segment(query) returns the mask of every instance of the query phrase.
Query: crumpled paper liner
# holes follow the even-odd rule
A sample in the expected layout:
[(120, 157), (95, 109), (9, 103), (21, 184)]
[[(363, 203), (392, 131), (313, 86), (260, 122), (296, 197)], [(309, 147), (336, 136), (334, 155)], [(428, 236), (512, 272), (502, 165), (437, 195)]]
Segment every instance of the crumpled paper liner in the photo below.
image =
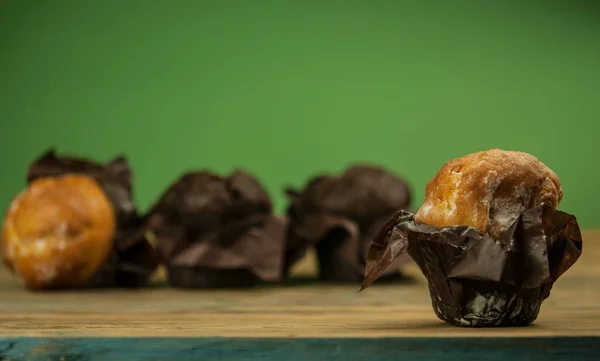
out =
[[(372, 238), (386, 221), (398, 210), (408, 208), (411, 201), (411, 192), (409, 186), (401, 179), (379, 167), (364, 165), (351, 166), (341, 177), (320, 176), (310, 180), (303, 192), (290, 189), (285, 190), (290, 202), (287, 214), (289, 223), (286, 238), (286, 246), (283, 269), (283, 273), (287, 275), (291, 267), (302, 258), (310, 247), (315, 247), (319, 266), (318, 278), (322, 281), (339, 282), (360, 282), (364, 273), (369, 243)], [(397, 276), (400, 272), (400, 266), (410, 260), (408, 256), (397, 259), (395, 265), (386, 270), (385, 276)]]
[(27, 183), (39, 178), (59, 176), (65, 174), (82, 174), (94, 178), (102, 187), (113, 205), (117, 222), (117, 229), (113, 249), (108, 260), (88, 282), (87, 287), (99, 288), (106, 287), (142, 287), (147, 285), (152, 274), (158, 266), (158, 258), (153, 248), (146, 238), (142, 218), (138, 214), (132, 198), (131, 170), (127, 161), (124, 157), (118, 157), (104, 165), (84, 159), (64, 156), (57, 156), (54, 149), (50, 149), (30, 165), (27, 176)]
[(434, 227), (414, 221), (414, 215), (401, 210), (385, 224), (370, 245), (366, 271), (361, 290), (369, 286), (400, 256), (409, 254), (417, 264), (427, 279), (434, 311), (439, 318), (454, 325), (476, 327), (505, 326), (518, 326), (532, 323), (537, 317), (542, 303), (549, 295), (554, 282), (576, 262), (582, 251), (582, 237), (575, 217), (548, 206), (538, 206), (527, 210), (496, 240), (467, 226), (445, 227)]
[(168, 281), (171, 286), (183, 288), (227, 288), (252, 286), (267, 282), (277, 282), (281, 280), (281, 267), (283, 255), (285, 220), (273, 215), (271, 202), (263, 187), (249, 174), (239, 170), (227, 177), (221, 177), (207, 171), (186, 173), (166, 191), (148, 215), (148, 223), (157, 238), (157, 248), (168, 272)]

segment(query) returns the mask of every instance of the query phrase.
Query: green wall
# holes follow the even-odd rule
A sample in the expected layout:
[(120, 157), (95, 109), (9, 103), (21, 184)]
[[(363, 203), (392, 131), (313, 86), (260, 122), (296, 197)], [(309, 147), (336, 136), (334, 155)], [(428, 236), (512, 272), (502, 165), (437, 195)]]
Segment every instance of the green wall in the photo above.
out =
[(229, 1), (32, 1), (0, 1), (0, 204), (3, 208), (23, 185), (26, 165), (52, 144), (60, 151), (106, 160), (123, 151), (134, 165), (136, 199), (144, 210), (169, 183), (186, 169), (207, 168), (224, 173), (239, 165), (254, 172), (268, 186), (280, 212), (286, 204), (280, 189), (285, 185), (302, 185), (308, 175), (324, 170), (339, 171), (353, 161), (377, 162), (407, 177), (415, 190), (417, 204), (422, 201), (426, 182), (448, 159), (492, 147), (532, 152), (560, 175), (565, 191), (562, 209), (576, 214), (584, 227), (600, 227), (597, 209), (600, 161), (599, 131), (600, 93), (600, 5), (581, 1)]

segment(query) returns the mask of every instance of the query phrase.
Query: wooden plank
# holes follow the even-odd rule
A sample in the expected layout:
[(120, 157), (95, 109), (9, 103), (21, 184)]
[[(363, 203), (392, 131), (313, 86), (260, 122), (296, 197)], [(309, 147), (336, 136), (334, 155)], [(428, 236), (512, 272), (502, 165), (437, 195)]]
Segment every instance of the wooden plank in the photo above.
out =
[(600, 345), (596, 339), (584, 338), (508, 338), (499, 340), (486, 338), (466, 338), (462, 339), (446, 338), (432, 339), (416, 338), (382, 338), (378, 339), (348, 338), (341, 339), (331, 338), (320, 339), (250, 338), (235, 339), (229, 338), (117, 338), (28, 339), (20, 338), (15, 340), (0, 340), (0, 359), (15, 361), (81, 361), (104, 360), (118, 361), (187, 360), (218, 361), (240, 360), (247, 361), (270, 360), (301, 361), (312, 360), (343, 361), (366, 360), (410, 360), (427, 361), (432, 360), (491, 361), (572, 360), (585, 361), (599, 359)]
[[(414, 267), (409, 271), (416, 278), (411, 282), (392, 284), (377, 284), (359, 294), (357, 285), (317, 285), (298, 280), (282, 287), (264, 287), (248, 290), (198, 291), (185, 291), (162, 287), (159, 279), (157, 286), (150, 289), (137, 291), (93, 291), (36, 293), (24, 291), (12, 276), (5, 273), (0, 274), (0, 336), (4, 341), (17, 337), (169, 337), (316, 338), (398, 338), (493, 337), (600, 336), (600, 272), (596, 260), (600, 259), (600, 232), (588, 232), (585, 236), (584, 252), (579, 262), (557, 282), (550, 298), (544, 302), (538, 319), (532, 326), (517, 328), (474, 329), (450, 326), (438, 320), (432, 311), (426, 284)], [(294, 271), (298, 278), (314, 271), (314, 260), (308, 259)]]

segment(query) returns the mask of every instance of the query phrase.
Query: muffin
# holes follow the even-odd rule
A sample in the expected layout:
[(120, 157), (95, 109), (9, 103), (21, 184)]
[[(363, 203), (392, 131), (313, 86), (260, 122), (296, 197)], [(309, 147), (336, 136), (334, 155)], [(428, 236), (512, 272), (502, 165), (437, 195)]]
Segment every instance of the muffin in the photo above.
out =
[(116, 224), (113, 207), (101, 188), (92, 178), (81, 175), (65, 175), (53, 178), (44, 178), (33, 181), (30, 186), (18, 195), (11, 204), (3, 225), (2, 236), (2, 245), (4, 262), (9, 269), (16, 274), (28, 289), (45, 289), (75, 287), (80, 287), (90, 280), (108, 258), (113, 246)]
[(557, 209), (563, 195), (562, 187), (556, 174), (534, 156), (522, 152), (493, 149), (468, 155), (451, 161), (444, 165), (426, 187), (426, 200), (415, 215), (415, 221), (439, 227), (459, 225), (471, 226), (480, 232), (497, 238), (508, 229), (523, 211), (543, 204)]
[(240, 169), (227, 176), (221, 176), (208, 171), (189, 172), (180, 177), (175, 183), (170, 186), (151, 209), (148, 216), (149, 225), (156, 237), (157, 249), (168, 273), (168, 282), (172, 287), (183, 288), (236, 288), (253, 286), (263, 283), (273, 283), (281, 280), (280, 273), (283, 256), (283, 243), (284, 221), (272, 214), (272, 206), (269, 196), (257, 179)]
[[(29, 252), (29, 269), (46, 269), (46, 281), (40, 280), (41, 272), (34, 277), (31, 271), (26, 277), (35, 281), (24, 280), (27, 287), (36, 288), (142, 287), (148, 284), (150, 277), (158, 265), (158, 258), (146, 236), (143, 219), (137, 212), (132, 196), (131, 173), (127, 160), (123, 157), (119, 157), (105, 164), (68, 156), (58, 156), (52, 148), (43, 154), (30, 165), (27, 175), (28, 186), (13, 202), (5, 218), (3, 236), (5, 263), (13, 270), (23, 276), (22, 267), (11, 256), (10, 249), (18, 245), (25, 251), (24, 245), (48, 252), (35, 257)], [(53, 268), (55, 264), (60, 264), (55, 276), (49, 277)]]
[(556, 174), (532, 155), (521, 152), (493, 149), (460, 157), (445, 164), (427, 185), (425, 201), (416, 213), (399, 212), (388, 221), (373, 240), (369, 249), (368, 262), (362, 288), (368, 287), (396, 257), (407, 254), (413, 258), (427, 279), (435, 314), (441, 319), (455, 325), (471, 327), (516, 326), (529, 324), (537, 318), (542, 303), (549, 295), (554, 282), (576, 262), (582, 252), (582, 238), (575, 216), (556, 210), (563, 196), (562, 187)]
[[(370, 165), (359, 164), (349, 167), (341, 176), (321, 175), (311, 179), (302, 191), (286, 190), (291, 202), (287, 212), (289, 224), (286, 237), (286, 252), (283, 273), (287, 274), (289, 270), (305, 253), (308, 248), (314, 247), (317, 253), (319, 268), (318, 278), (323, 281), (334, 282), (360, 282), (365, 269), (367, 249), (372, 238), (386, 221), (398, 210), (409, 208), (411, 201), (411, 189), (405, 180), (381, 167)], [(400, 265), (409, 258), (397, 259), (396, 265), (387, 269), (386, 276), (400, 276)]]

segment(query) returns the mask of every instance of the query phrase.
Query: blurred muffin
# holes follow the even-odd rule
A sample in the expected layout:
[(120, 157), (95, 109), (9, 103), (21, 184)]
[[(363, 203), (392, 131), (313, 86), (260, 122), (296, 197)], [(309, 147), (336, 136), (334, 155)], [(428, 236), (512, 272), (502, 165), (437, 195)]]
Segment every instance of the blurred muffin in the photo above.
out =
[(26, 287), (32, 289), (47, 289), (83, 286), (99, 269), (107, 259), (112, 248), (116, 229), (114, 209), (102, 189), (92, 178), (82, 175), (66, 175), (58, 177), (38, 179), (34, 181), (12, 201), (3, 224), (2, 241), (4, 262), (11, 271), (17, 274)]

